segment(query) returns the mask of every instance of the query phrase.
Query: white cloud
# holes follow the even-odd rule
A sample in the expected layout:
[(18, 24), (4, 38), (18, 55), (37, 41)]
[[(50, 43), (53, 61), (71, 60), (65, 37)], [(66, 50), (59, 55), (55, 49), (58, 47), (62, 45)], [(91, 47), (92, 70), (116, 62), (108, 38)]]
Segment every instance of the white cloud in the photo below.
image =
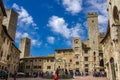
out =
[(51, 36), (50, 35), (47, 39), (47, 40), (50, 44), (54, 44), (55, 38)]
[(78, 33), (83, 33), (83, 31), (80, 27), (80, 24), (76, 24), (76, 26), (70, 29), (71, 31), (71, 36), (74, 37), (79, 37), (81, 35)]
[(26, 33), (16, 32), (16, 38), (21, 39), (19, 38), (29, 37), (29, 34), (25, 32)]
[(64, 37), (68, 38), (70, 33), (68, 28), (67, 27), (68, 24), (66, 24), (64, 19), (62, 18), (57, 17), (59, 16), (53, 16), (49, 19), (48, 26), (50, 26), (51, 27), (53, 31), (63, 35)]
[(22, 6), (18, 6), (15, 2), (12, 7), (13, 8), (17, 11), (19, 15), (18, 20), (18, 25), (22, 27), (32, 25), (33, 26), (37, 26), (35, 22), (33, 21), (33, 17), (28, 13), (26, 9), (25, 10)]
[(22, 38), (27, 37), (29, 37), (29, 34), (27, 33), (23, 33), (22, 36)]
[(26, 37), (31, 39), (31, 44), (34, 46), (40, 46), (42, 43), (38, 40), (33, 38), (27, 33), (16, 32), (16, 41), (17, 39), (16, 43), (17, 41), (18, 43), (21, 38), (25, 38)]
[(75, 14), (79, 13), (82, 9), (82, 0), (62, 0), (62, 3), (65, 8), (65, 10), (73, 14)]
[(14, 3), (12, 7), (18, 10), (20, 10), (19, 6), (15, 3)]
[(16, 38), (20, 38), (22, 35), (20, 32), (16, 32)]
[(63, 18), (57, 16), (53, 16), (49, 19), (48, 24), (48, 25), (52, 30), (52, 31), (60, 34), (64, 37), (66, 38), (75, 37), (79, 37), (81, 33), (82, 34), (84, 31), (81, 27), (81, 25), (77, 23), (76, 25), (71, 28), (68, 28), (68, 25)]
[(89, 6), (91, 7), (87, 8), (87, 11), (98, 12), (98, 18), (99, 26), (99, 30), (101, 33), (106, 31), (107, 23), (108, 23), (108, 19), (107, 6), (106, 0), (87, 0), (87, 3), (91, 5)]
[(31, 43), (34, 47), (35, 45), (40, 46), (42, 43), (35, 39), (33, 39), (32, 38)]
[(98, 20), (99, 24), (106, 24), (108, 20), (108, 17), (104, 15), (98, 15), (98, 18), (99, 22)]

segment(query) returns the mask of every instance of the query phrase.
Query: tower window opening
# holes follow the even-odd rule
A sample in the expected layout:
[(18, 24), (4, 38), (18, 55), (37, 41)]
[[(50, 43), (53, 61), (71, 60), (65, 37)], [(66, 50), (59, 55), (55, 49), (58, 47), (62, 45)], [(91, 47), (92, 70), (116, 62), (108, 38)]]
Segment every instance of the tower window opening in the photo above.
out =
[(94, 20), (92, 20), (92, 23), (94, 23)]
[(96, 55), (95, 51), (94, 53), (94, 57)]

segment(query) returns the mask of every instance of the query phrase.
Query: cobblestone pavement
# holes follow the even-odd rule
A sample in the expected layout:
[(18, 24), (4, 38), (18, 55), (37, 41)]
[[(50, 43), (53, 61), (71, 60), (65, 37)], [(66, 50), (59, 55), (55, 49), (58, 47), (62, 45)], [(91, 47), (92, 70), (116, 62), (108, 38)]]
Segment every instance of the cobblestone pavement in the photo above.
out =
[[(58, 79), (61, 80), (109, 80), (106, 78), (101, 77), (97, 77), (87, 76), (88, 77), (84, 76), (82, 77), (76, 76), (75, 79)], [(16, 80), (54, 80), (52, 79), (48, 79), (36, 78), (18, 78)], [(12, 79), (7, 79), (9, 80), (13, 80), (15, 79), (10, 78)]]
[(87, 76), (88, 77), (84, 76), (82, 77), (77, 77), (73, 80), (109, 80), (105, 77), (99, 77)]

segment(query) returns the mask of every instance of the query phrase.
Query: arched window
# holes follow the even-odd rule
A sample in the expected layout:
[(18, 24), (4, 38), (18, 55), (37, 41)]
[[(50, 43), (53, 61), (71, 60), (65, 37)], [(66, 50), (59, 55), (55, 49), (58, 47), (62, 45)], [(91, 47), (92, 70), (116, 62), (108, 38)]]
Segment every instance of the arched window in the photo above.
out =
[(3, 51), (1, 51), (0, 57), (4, 56), (3, 55)]
[(94, 52), (94, 57), (96, 54), (96, 52)]
[(118, 24), (119, 24), (119, 15), (118, 8), (115, 6), (114, 5), (113, 12), (113, 18), (115, 23)]
[(111, 57), (110, 62), (111, 68), (112, 80), (116, 80), (116, 76), (115, 65), (113, 57), (112, 59)]

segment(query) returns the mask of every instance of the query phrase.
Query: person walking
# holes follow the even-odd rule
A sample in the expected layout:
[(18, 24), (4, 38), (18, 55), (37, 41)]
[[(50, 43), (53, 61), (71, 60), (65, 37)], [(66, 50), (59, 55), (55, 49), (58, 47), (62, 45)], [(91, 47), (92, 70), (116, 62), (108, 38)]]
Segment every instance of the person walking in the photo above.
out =
[(75, 78), (75, 70), (73, 70), (73, 78)]
[(0, 71), (0, 79), (4, 79), (4, 67), (2, 65), (2, 69)]
[(4, 67), (3, 66), (0, 72), (1, 74), (1, 79), (6, 79), (7, 74), (7, 70), (6, 72)]
[(6, 66), (5, 69), (5, 80), (8, 80), (8, 71)]
[(18, 72), (14, 71), (14, 77), (13, 75), (14, 79), (15, 80), (16, 80), (17, 73)]
[(59, 72), (61, 71), (60, 66), (59, 66), (56, 71), (57, 76), (59, 77)]
[(58, 76), (56, 72), (56, 71), (53, 72), (54, 80), (58, 80)]

